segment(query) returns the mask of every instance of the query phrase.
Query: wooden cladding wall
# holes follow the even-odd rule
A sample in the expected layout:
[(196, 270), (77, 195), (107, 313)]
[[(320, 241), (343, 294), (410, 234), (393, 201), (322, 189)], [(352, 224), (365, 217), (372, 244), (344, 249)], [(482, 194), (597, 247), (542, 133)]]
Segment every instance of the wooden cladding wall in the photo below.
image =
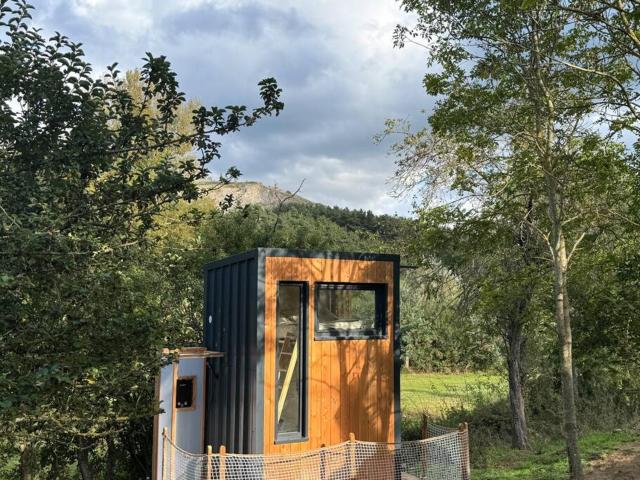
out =
[[(394, 316), (393, 262), (377, 261), (313, 258), (267, 257), (265, 261), (264, 414), (264, 453), (296, 453), (344, 442), (352, 431), (358, 440), (394, 442)], [(299, 442), (275, 444), (275, 356), (276, 298), (278, 281), (308, 281), (308, 314), (307, 439)], [(316, 282), (384, 283), (388, 285), (386, 338), (363, 340), (314, 340), (314, 295)]]

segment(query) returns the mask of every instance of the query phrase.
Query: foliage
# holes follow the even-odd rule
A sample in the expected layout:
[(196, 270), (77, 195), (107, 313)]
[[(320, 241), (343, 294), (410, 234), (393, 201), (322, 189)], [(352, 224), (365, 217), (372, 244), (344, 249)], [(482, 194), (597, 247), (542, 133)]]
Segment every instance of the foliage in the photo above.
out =
[[(291, 248), (318, 250), (367, 251), (383, 251), (388, 247), (376, 236), (362, 231), (348, 231), (322, 216), (316, 218), (296, 210), (285, 210), (279, 213), (259, 205), (249, 205), (231, 208), (225, 211), (218, 210), (210, 201), (202, 200), (193, 206), (184, 203), (172, 210), (165, 210), (162, 215), (166, 223), (158, 233), (158, 247), (153, 253), (153, 263), (146, 272), (155, 278), (153, 290), (160, 295), (167, 323), (174, 326), (174, 334), (170, 336), (173, 347), (200, 343), (202, 339), (202, 290), (201, 268), (204, 263), (258, 247)], [(174, 225), (177, 219), (180, 224)]]
[(640, 17), (638, 13), (638, 4), (636, 0), (565, 0), (557, 2), (557, 6), (571, 16), (571, 28), (589, 32), (589, 41), (593, 46), (588, 55), (577, 56), (565, 65), (570, 66), (579, 75), (599, 77), (601, 86), (595, 93), (594, 103), (599, 105), (603, 123), (608, 124), (612, 131), (628, 130), (637, 138), (640, 133), (640, 52)]
[[(19, 444), (25, 469), (36, 455), (76, 458), (88, 469), (85, 453), (93, 448), (95, 441), (122, 430), (128, 421), (148, 417), (155, 409), (150, 392), (160, 360), (159, 353), (171, 332), (163, 322), (161, 297), (149, 295), (147, 269), (157, 215), (166, 206), (181, 200), (192, 201), (201, 194), (196, 181), (207, 176), (207, 164), (219, 157), (220, 137), (251, 125), (263, 117), (279, 113), (283, 107), (278, 86), (272, 78), (259, 83), (263, 105), (253, 110), (240, 106), (206, 108), (187, 103), (167, 59), (147, 54), (141, 71), (123, 79), (114, 63), (102, 78), (95, 78), (79, 44), (58, 33), (48, 40), (30, 24), (30, 6), (20, 0), (0, 2), (0, 235), (2, 246), (0, 269), (0, 337), (5, 351), (0, 369), (0, 417), (7, 437)], [(233, 168), (223, 178), (224, 182), (239, 175)]]
[[(560, 348), (557, 357), (562, 388), (562, 404), (571, 478), (582, 478), (578, 446), (573, 376), (570, 268), (578, 253), (588, 252), (598, 235), (628, 215), (633, 195), (632, 178), (623, 145), (607, 140), (594, 126), (594, 119), (604, 118), (596, 100), (606, 86), (601, 76), (581, 75), (571, 64), (577, 59), (597, 55), (601, 45), (593, 41), (593, 31), (574, 22), (572, 15), (552, 2), (540, 1), (519, 3), (484, 1), (479, 3), (465, 0), (426, 2), (409, 0), (400, 2), (405, 10), (418, 14), (415, 28), (397, 27), (395, 41), (401, 47), (406, 41), (426, 44), (429, 66), (438, 65), (440, 69), (424, 77), (426, 92), (439, 98), (429, 121), (431, 129), (412, 134), (400, 128), (405, 137), (396, 148), (400, 181), (426, 186), (431, 194), (423, 206), (428, 216), (441, 216), (441, 230), (448, 231), (447, 220), (455, 222), (454, 231), (463, 225), (484, 225), (483, 232), (498, 231), (506, 226), (515, 232), (527, 229), (543, 247), (511, 257), (542, 258), (549, 262), (544, 277), (553, 309)], [(512, 318), (518, 314), (519, 304), (531, 302), (531, 281), (519, 282), (526, 289), (505, 313)], [(524, 268), (516, 268), (516, 278), (527, 279), (527, 267), (543, 272), (534, 262), (524, 261)], [(433, 206), (436, 193), (448, 195), (452, 200), (439, 199), (445, 206)], [(495, 302), (490, 310), (497, 314), (502, 310)], [(510, 380), (518, 375), (510, 370)], [(398, 122), (388, 125), (394, 131)], [(496, 278), (495, 270), (489, 277)]]
[(584, 401), (601, 396), (602, 392), (607, 392), (608, 403), (615, 404), (614, 410), (626, 407), (628, 416), (633, 416), (633, 410), (638, 408), (636, 400), (640, 391), (639, 377), (640, 359), (640, 320), (635, 312), (640, 304), (639, 290), (640, 272), (638, 253), (638, 235), (634, 228), (618, 230), (615, 235), (605, 234), (597, 241), (591, 256), (578, 259), (575, 266), (573, 292), (576, 326), (576, 367), (578, 374), (577, 384), (579, 394)]
[(402, 320), (401, 329), (405, 364), (412, 370), (433, 372), (464, 371), (483, 371), (496, 369), (501, 366), (499, 355), (500, 338), (486, 328), (484, 320), (479, 316), (464, 310), (461, 306), (464, 285), (460, 284), (459, 279), (447, 272), (435, 273), (424, 268), (404, 272), (401, 278), (401, 302)]
[(374, 234), (384, 241), (402, 240), (405, 235), (410, 232), (411, 224), (410, 220), (398, 216), (384, 215), (375, 215), (370, 211), (342, 208), (335, 206), (331, 207), (317, 203), (305, 204), (300, 204), (292, 203), (284, 206), (283, 211), (296, 211), (311, 217), (316, 218), (325, 217), (341, 227), (354, 231), (362, 231)]

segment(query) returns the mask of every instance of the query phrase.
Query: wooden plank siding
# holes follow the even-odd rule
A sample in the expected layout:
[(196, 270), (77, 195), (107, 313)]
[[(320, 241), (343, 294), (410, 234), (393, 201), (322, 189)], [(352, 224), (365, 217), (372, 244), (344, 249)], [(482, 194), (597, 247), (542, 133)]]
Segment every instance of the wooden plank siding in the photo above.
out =
[[(280, 257), (266, 257), (265, 262), (265, 316), (264, 387), (264, 454), (297, 453), (339, 443), (348, 439), (351, 431), (360, 440), (386, 442), (394, 442), (394, 396), (393, 319), (394, 307), (393, 262), (381, 261)], [(281, 444), (275, 444), (275, 358), (276, 296), (278, 281), (297, 281), (308, 282), (307, 409), (307, 429), (308, 437), (305, 441)], [(387, 283), (387, 305), (386, 338), (366, 340), (314, 340), (314, 295), (316, 282)]]

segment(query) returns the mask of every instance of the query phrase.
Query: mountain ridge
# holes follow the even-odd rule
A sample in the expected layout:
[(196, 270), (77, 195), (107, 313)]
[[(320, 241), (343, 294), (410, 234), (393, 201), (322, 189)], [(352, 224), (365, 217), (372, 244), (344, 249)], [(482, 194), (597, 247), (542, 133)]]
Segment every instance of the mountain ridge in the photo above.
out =
[(205, 197), (211, 200), (216, 204), (225, 203), (228, 195), (233, 195), (233, 201), (241, 205), (258, 204), (270, 208), (274, 208), (279, 206), (286, 202), (288, 204), (303, 204), (308, 205), (316, 203), (290, 191), (281, 189), (276, 185), (272, 186), (268, 186), (258, 181), (237, 181), (226, 184), (214, 181), (205, 181), (200, 183), (201, 188), (210, 190), (205, 193)]

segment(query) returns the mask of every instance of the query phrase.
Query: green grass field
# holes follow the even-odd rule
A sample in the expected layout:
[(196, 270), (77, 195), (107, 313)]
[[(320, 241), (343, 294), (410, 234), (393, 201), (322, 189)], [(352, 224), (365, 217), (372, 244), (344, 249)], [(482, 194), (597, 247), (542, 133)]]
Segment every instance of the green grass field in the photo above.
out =
[[(447, 413), (452, 409), (463, 408), (470, 413), (476, 406), (489, 404), (507, 398), (508, 391), (505, 380), (497, 376), (478, 373), (448, 374), (403, 373), (401, 377), (401, 402), (404, 416), (415, 421), (419, 414), (426, 412), (433, 418), (446, 422)], [(472, 458), (481, 459), (482, 466), (472, 465), (472, 479), (477, 480), (556, 480), (566, 478), (567, 466), (564, 443), (560, 437), (552, 440), (534, 437), (530, 451), (520, 451), (512, 449), (506, 441), (487, 444), (481, 439), (475, 439), (482, 445), (471, 445), (482, 452), (472, 452)], [(600, 458), (624, 444), (640, 441), (639, 432), (627, 431), (613, 432), (586, 432), (580, 440), (583, 461), (587, 462)], [(405, 426), (410, 427), (411, 422), (407, 422)], [(469, 428), (475, 428), (472, 422)]]
[[(473, 480), (556, 480), (566, 478), (568, 467), (564, 442), (559, 439), (553, 441), (539, 442), (529, 451), (519, 451), (504, 447), (491, 447), (486, 452), (488, 468), (473, 468)], [(593, 432), (585, 434), (579, 441), (583, 461), (587, 462), (598, 459), (626, 443), (638, 441), (638, 433), (619, 431), (606, 433), (600, 432)], [(625, 476), (619, 478), (630, 478)]]
[(503, 379), (498, 376), (480, 373), (462, 373), (456, 374), (434, 373), (403, 373), (401, 377), (401, 403), (403, 412), (407, 414), (427, 412), (431, 417), (440, 417), (451, 407), (472, 409), (477, 402), (498, 400), (507, 396), (507, 386)]

